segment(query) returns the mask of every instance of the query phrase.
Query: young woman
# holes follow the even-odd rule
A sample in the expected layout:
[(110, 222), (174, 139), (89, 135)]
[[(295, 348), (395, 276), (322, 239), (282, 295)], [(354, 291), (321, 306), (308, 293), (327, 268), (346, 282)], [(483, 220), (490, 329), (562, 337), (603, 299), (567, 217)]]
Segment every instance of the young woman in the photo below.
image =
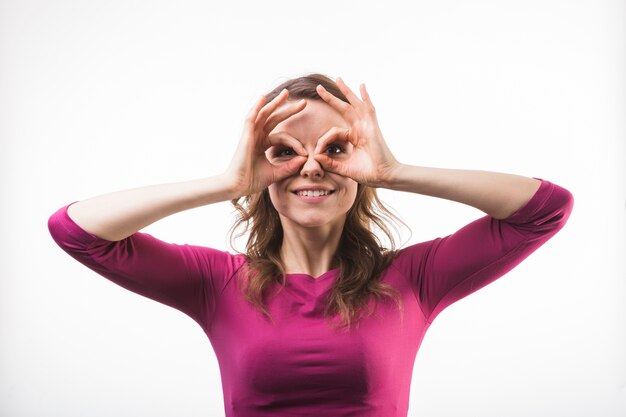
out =
[[(329, 416), (394, 417), (407, 416), (413, 364), (423, 337), (437, 315), (448, 306), (503, 276), (563, 228), (573, 207), (573, 195), (567, 190), (545, 179), (493, 172), (422, 167), (399, 162), (385, 143), (372, 101), (362, 83), (359, 97), (339, 78), (335, 81), (321, 74), (311, 74), (287, 81), (257, 101), (247, 115), (240, 142), (227, 170), (219, 175), (196, 180), (143, 187), (105, 194), (65, 205), (49, 217), (48, 227), (55, 242), (76, 260), (119, 285), (184, 312), (203, 328), (213, 347), (220, 367), (226, 416)], [(448, 199), (472, 206), (487, 213), (452, 234), (396, 250), (384, 218), (394, 218), (375, 196), (378, 187)], [(245, 226), (250, 233), (245, 253), (235, 253), (202, 246), (167, 243), (139, 230), (158, 220), (178, 212), (231, 199), (241, 216), (235, 226)], [(390, 237), (391, 248), (384, 248), (374, 233), (374, 226)]]

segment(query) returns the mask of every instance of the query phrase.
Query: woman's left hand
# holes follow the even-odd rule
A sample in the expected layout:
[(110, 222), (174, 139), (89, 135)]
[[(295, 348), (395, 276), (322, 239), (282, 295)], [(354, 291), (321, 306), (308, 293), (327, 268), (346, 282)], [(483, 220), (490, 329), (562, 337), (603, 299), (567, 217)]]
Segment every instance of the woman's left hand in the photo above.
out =
[[(347, 103), (329, 92), (320, 85), (317, 86), (317, 91), (321, 98), (338, 112), (348, 124), (348, 128), (334, 126), (319, 138), (315, 151), (314, 159), (320, 163), (325, 170), (351, 178), (359, 183), (373, 187), (382, 187), (392, 178), (394, 171), (401, 165), (394, 157), (386, 144), (376, 118), (375, 109), (363, 83), (359, 86), (363, 100), (359, 99), (343, 81), (339, 76), (336, 82), (340, 90), (351, 103)], [(348, 155), (320, 153), (326, 149), (328, 143), (344, 142), (349, 146), (343, 146)]]

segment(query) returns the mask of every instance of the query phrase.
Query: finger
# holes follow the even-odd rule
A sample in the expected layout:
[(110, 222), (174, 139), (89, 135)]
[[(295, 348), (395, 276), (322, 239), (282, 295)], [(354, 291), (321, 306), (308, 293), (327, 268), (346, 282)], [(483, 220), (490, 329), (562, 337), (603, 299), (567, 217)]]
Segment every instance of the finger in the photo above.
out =
[(347, 121), (351, 123), (357, 120), (357, 118), (352, 106), (344, 101), (335, 96), (327, 90), (320, 84), (317, 84), (316, 90), (322, 99), (340, 114)]
[(356, 146), (356, 143), (352, 143), (349, 133), (350, 133), (350, 130), (346, 128), (342, 128), (335, 126), (333, 126), (323, 135), (319, 138), (314, 151), (315, 154), (320, 153), (330, 142), (338, 140), (350, 143), (354, 146)]
[(360, 89), (361, 95), (366, 106), (370, 108), (371, 110), (375, 112), (375, 109), (370, 97), (367, 91), (364, 83), (360, 84)]
[(300, 141), (285, 132), (277, 132), (266, 137), (266, 144), (262, 145), (267, 148), (266, 149), (274, 146), (285, 145), (293, 149), (299, 155), (307, 157), (308, 153)]
[(358, 111), (362, 110), (364, 107), (362, 100), (347, 86), (341, 77), (337, 77), (336, 82), (337, 85), (340, 90), (354, 107)]
[(287, 103), (285, 105), (278, 109), (268, 117), (263, 128), (264, 133), (270, 132), (281, 122), (287, 119), (297, 113), (301, 111), (306, 107), (307, 103), (306, 99), (303, 99), (297, 102)]
[(288, 98), (289, 92), (285, 87), (275, 98), (264, 106), (259, 112), (255, 120), (255, 124), (264, 124), (268, 116), (279, 106)]
[(324, 170), (329, 172), (338, 174), (339, 175), (346, 176), (346, 170), (345, 165), (341, 162), (335, 160), (325, 155), (321, 154), (315, 154), (314, 158), (317, 162), (321, 164)]
[(307, 159), (305, 156), (296, 156), (287, 162), (278, 166), (274, 166), (276, 180), (280, 180), (287, 177), (292, 175), (299, 171), (302, 165), (303, 166)]
[(265, 103), (266, 99), (267, 98), (263, 95), (257, 99), (254, 104), (250, 111), (248, 113), (246, 117), (246, 122), (251, 124), (252, 123), (256, 120), (258, 113)]

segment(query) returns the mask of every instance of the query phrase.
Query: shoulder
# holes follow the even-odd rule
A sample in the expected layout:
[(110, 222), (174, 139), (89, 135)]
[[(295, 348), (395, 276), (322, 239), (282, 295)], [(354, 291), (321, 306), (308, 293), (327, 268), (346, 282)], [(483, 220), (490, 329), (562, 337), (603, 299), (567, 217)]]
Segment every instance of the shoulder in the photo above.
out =
[(427, 261), (430, 255), (437, 245), (441, 243), (444, 238), (438, 237), (434, 239), (411, 244), (398, 250), (395, 256), (390, 264), (390, 268), (394, 268), (408, 275), (413, 275), (425, 267)]
[(240, 253), (231, 253), (230, 251), (199, 245), (185, 244), (194, 254), (199, 265), (205, 275), (209, 277), (214, 281), (219, 280), (224, 284), (248, 261), (248, 257), (244, 254)]
[(399, 263), (404, 262), (425, 256), (444, 238), (438, 236), (437, 238), (408, 245), (398, 250), (398, 253), (394, 261)]

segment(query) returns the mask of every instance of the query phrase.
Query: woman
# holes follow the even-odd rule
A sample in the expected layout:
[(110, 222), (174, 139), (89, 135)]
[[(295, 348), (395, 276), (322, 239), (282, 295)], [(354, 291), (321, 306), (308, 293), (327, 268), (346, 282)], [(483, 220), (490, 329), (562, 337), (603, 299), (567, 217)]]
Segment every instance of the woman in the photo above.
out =
[[(374, 106), (362, 83), (359, 97), (338, 77), (336, 82), (320, 73), (287, 81), (255, 103), (246, 117), (240, 142), (227, 170), (219, 175), (191, 181), (149, 186), (106, 194), (66, 205), (51, 215), (48, 225), (53, 238), (64, 251), (99, 274), (132, 291), (181, 310), (200, 324), (212, 344), (220, 367), (226, 416), (407, 416), (413, 362), (424, 335), (436, 316), (446, 307), (504, 275), (556, 234), (565, 225), (574, 204), (571, 192), (547, 180), (493, 172), (419, 167), (398, 162), (387, 146), (377, 122)], [(375, 195), (379, 187), (443, 198), (473, 206), (487, 213), (452, 234), (396, 250), (383, 217), (392, 217)], [(241, 214), (236, 225), (252, 226), (245, 254), (186, 244), (167, 243), (139, 230), (156, 221), (181, 211), (230, 199)], [(371, 229), (375, 225), (390, 237), (392, 248), (384, 248)]]

